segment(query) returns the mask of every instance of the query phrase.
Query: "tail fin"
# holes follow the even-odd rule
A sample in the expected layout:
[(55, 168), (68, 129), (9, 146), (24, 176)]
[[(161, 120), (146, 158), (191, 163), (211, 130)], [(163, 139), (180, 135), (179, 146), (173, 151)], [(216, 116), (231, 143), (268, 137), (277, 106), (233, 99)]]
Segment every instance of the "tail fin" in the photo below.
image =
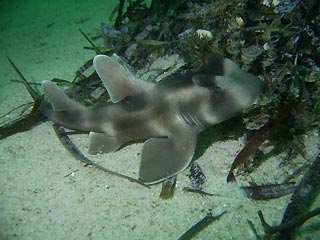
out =
[[(47, 96), (53, 107), (53, 111), (67, 111), (73, 109), (73, 110), (83, 106), (80, 104), (74, 101), (67, 96), (62, 89), (61, 89), (54, 83), (46, 80), (42, 82), (42, 88), (46, 96)], [(24, 85), (35, 102), (42, 99), (41, 93), (40, 95), (36, 90), (32, 88), (30, 84), (12, 60), (8, 57), (7, 58), (9, 62), (20, 77)]]
[(86, 131), (89, 130), (87, 124), (85, 120), (89, 117), (89, 113), (85, 107), (71, 99), (67, 96), (65, 92), (61, 89), (54, 83), (50, 81), (42, 81), (42, 89), (49, 101), (44, 100), (43, 95), (39, 94), (36, 90), (32, 88), (30, 84), (18, 68), (9, 57), (7, 57), (9, 62), (20, 77), (24, 85), (35, 102), (40, 111), (49, 119), (67, 128)]
[(81, 104), (69, 98), (64, 91), (60, 88), (54, 83), (50, 81), (46, 80), (41, 83), (43, 93), (44, 91), (45, 95), (49, 100), (52, 105), (53, 109), (53, 111), (58, 112), (66, 111), (70, 111), (81, 108), (85, 108)]
[(54, 83), (46, 80), (42, 82), (42, 89), (52, 106), (47, 102), (42, 106), (42, 110), (44, 114), (51, 120), (65, 127), (72, 129), (83, 131), (88, 131), (94, 128), (94, 122), (90, 121), (91, 117), (90, 111), (84, 106), (70, 98), (65, 92)]

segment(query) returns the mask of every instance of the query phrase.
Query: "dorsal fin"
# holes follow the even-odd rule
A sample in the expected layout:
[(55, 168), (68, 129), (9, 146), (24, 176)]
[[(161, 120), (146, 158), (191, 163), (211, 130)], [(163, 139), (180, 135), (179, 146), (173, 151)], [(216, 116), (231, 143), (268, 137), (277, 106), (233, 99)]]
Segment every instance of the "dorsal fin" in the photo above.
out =
[(103, 82), (111, 98), (112, 102), (118, 102), (128, 96), (132, 96), (144, 91), (147, 91), (152, 88), (155, 84), (145, 81), (141, 80), (137, 78), (129, 71), (123, 66), (112, 58), (105, 55), (98, 55), (94, 58), (93, 63), (96, 71)]
[(63, 111), (67, 111), (79, 109), (84, 109), (84, 107), (79, 103), (69, 98), (65, 92), (54, 83), (50, 81), (46, 80), (44, 80), (41, 85), (42, 89), (46, 96), (49, 100), (52, 105), (54, 111), (59, 112)]

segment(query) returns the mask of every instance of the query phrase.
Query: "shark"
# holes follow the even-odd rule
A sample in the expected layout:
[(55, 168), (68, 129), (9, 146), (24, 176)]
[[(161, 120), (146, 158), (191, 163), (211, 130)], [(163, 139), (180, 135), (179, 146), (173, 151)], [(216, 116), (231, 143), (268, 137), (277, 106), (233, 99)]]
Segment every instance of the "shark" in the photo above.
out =
[(245, 109), (250, 107), (260, 95), (261, 87), (261, 81), (256, 77), (244, 71), (233, 61), (216, 54), (209, 52), (204, 54), (203, 61), (203, 67), (196, 72), (188, 71), (176, 77), (156, 83), (150, 82), (140, 79), (113, 57), (98, 55), (94, 57), (93, 62), (95, 70), (101, 79), (110, 97), (110, 101), (100, 105), (86, 106), (82, 105), (71, 98), (53, 82), (46, 80), (41, 84), (46, 100), (41, 109), (45, 116), (66, 128), (89, 132), (89, 154), (96, 154), (109, 153), (117, 150), (126, 143), (135, 140), (145, 140), (142, 149), (139, 171), (139, 180), (147, 184), (154, 184), (165, 180), (180, 173), (191, 163), (196, 147), (197, 135), (208, 127), (222, 122), (239, 114)]

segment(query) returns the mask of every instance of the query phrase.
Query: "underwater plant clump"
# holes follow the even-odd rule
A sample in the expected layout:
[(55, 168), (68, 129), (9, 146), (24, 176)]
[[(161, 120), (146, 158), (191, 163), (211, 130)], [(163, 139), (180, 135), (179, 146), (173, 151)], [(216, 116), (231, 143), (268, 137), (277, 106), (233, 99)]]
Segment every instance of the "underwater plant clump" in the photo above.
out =
[[(152, 1), (150, 9), (141, 1), (132, 1), (123, 16), (119, 35), (114, 35), (115, 28), (108, 26), (110, 34), (103, 29), (106, 47), (112, 47), (116, 42), (118, 46), (126, 44), (130, 41), (145, 41), (156, 40), (153, 45), (135, 43), (116, 52), (121, 56), (135, 69), (148, 69), (160, 57), (166, 55), (179, 54), (187, 64), (182, 69), (196, 69), (199, 65), (198, 60), (202, 58), (198, 53), (200, 48), (206, 48), (236, 61), (246, 70), (258, 76), (264, 83), (264, 89), (260, 100), (253, 109), (243, 115), (243, 120), (247, 130), (254, 131), (268, 123), (282, 107), (293, 101), (297, 102), (297, 106), (290, 113), (287, 119), (272, 133), (271, 141), (286, 143), (298, 138), (310, 130), (319, 128), (319, 88), (320, 66), (319, 57), (320, 41), (318, 36), (320, 20), (316, 10), (320, 5), (315, 1), (280, 1), (269, 3), (265, 1), (261, 3), (252, 0), (242, 1), (216, 1), (187, 1), (172, 1), (172, 4), (165, 7), (157, 1)], [(205, 42), (193, 37), (198, 29), (204, 29), (212, 34)], [(138, 17), (133, 17), (134, 13), (138, 8), (140, 13)], [(292, 142), (282, 148), (292, 148)], [(147, 14), (160, 12), (164, 14)], [(281, 131), (281, 127), (287, 130)], [(129, 21), (124, 21), (126, 17)]]

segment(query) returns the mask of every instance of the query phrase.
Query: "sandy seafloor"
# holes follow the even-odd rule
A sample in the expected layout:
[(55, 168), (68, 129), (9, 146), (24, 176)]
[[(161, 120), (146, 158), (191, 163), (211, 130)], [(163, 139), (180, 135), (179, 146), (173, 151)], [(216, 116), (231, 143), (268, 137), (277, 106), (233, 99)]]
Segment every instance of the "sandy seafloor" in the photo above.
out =
[[(261, 183), (281, 182), (290, 170), (285, 173), (277, 167), (284, 155), (272, 158), (248, 177), (236, 183), (226, 184), (226, 178), (228, 169), (236, 154), (243, 145), (242, 138), (236, 140), (218, 141), (208, 148), (198, 161), (207, 176), (207, 181), (204, 186), (205, 191), (217, 193), (222, 196), (203, 197), (198, 194), (182, 192), (182, 188), (190, 183), (186, 176), (187, 170), (179, 174), (174, 198), (167, 200), (160, 200), (159, 195), (161, 184), (155, 185), (149, 189), (83, 165), (69, 154), (58, 140), (52, 127), (52, 123), (48, 121), (27, 132), (17, 134), (0, 142), (0, 239), (149, 239), (176, 239), (185, 231), (204, 216), (211, 208), (214, 215), (226, 210), (228, 212), (218, 221), (213, 223), (200, 233), (194, 239), (256, 239), (247, 222), (248, 219), (254, 222), (259, 233), (262, 234), (262, 228), (257, 215), (258, 210), (262, 210), (267, 221), (274, 226), (280, 222), (290, 196), (268, 201), (256, 201), (247, 199), (239, 187), (246, 184), (251, 180)], [(32, 100), (21, 84), (10, 81), (18, 78), (5, 57), (10, 56), (16, 63), (30, 81), (39, 82), (45, 79), (59, 78), (72, 80), (75, 72), (84, 62), (94, 56), (94, 53), (83, 49), (87, 42), (78, 31), (80, 27), (91, 36), (96, 34), (102, 21), (106, 22), (116, 1), (103, 1), (99, 0), (83, 1), (72, 0), (68, 1), (18, 0), (0, 0), (0, 82), (0, 115), (17, 106)], [(137, 177), (142, 144), (132, 144), (115, 153), (98, 156), (88, 156), (87, 152), (88, 140), (86, 135), (74, 135), (73, 140), (89, 158), (124, 174)], [(299, 239), (320, 239), (320, 220), (318, 216), (307, 222), (300, 231)], [(317, 134), (310, 133), (306, 138), (309, 159), (314, 159), (319, 148), (319, 142)], [(298, 167), (305, 159), (299, 158), (295, 160)], [(319, 197), (315, 205), (320, 206)]]

